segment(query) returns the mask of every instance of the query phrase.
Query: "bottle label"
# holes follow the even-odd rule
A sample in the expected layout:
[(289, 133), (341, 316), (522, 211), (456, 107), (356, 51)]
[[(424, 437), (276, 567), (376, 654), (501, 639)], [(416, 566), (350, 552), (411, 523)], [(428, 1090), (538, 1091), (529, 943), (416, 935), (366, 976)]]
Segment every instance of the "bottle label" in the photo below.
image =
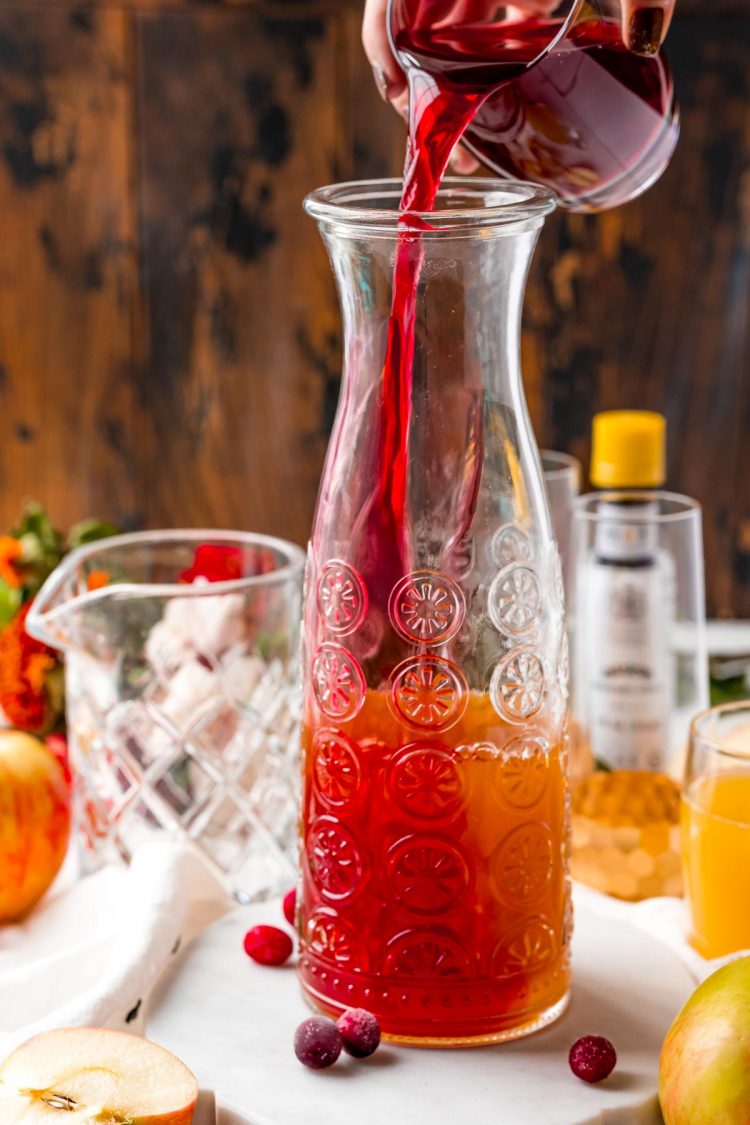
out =
[(656, 557), (651, 565), (636, 567), (606, 565), (594, 559), (584, 569), (588, 579), (580, 592), (585, 624), (581, 656), (586, 700), (587, 724), (594, 758), (611, 769), (664, 770), (670, 754), (670, 724), (673, 688), (670, 648), (673, 601), (666, 558)]

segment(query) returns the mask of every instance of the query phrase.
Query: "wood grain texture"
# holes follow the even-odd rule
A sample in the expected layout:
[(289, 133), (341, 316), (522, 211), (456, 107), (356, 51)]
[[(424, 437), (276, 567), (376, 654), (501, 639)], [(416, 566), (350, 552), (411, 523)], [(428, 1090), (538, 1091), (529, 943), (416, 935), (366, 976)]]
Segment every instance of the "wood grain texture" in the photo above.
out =
[(331, 279), (314, 224), (301, 211), (304, 194), (342, 169), (340, 101), (339, 19), (272, 19), (248, 11), (157, 14), (138, 17), (142, 246), (147, 317), (147, 349), (141, 384), (149, 425), (147, 464), (156, 470), (143, 485), (149, 492), (149, 524), (240, 524), (305, 540), (332, 413), (332, 380), (338, 369), (339, 326)]
[[(306, 539), (339, 385), (340, 323), (333, 279), (313, 222), (302, 213), (301, 199), (311, 187), (338, 179), (399, 174), (404, 126), (378, 98), (359, 44), (360, 0), (0, 0), (0, 527), (12, 521), (24, 495), (42, 498), (61, 524), (93, 512), (129, 525), (235, 525)], [(651, 193), (620, 211), (599, 217), (557, 216), (547, 224), (530, 280), (524, 326), (524, 364), (531, 411), (541, 443), (587, 456), (590, 418), (595, 409), (636, 404), (666, 410), (670, 424), (670, 483), (704, 500), (710, 609), (750, 616), (750, 489), (743, 453), (750, 426), (750, 88), (750, 17), (745, 0), (681, 1), (669, 44), (683, 116), (683, 137), (672, 167)]]
[(124, 525), (137, 519), (133, 481), (137, 456), (137, 413), (130, 376), (132, 322), (137, 304), (133, 197), (129, 175), (130, 97), (127, 26), (120, 12), (99, 13), (82, 22), (63, 10), (40, 17), (23, 7), (6, 6), (0, 20), (0, 500), (0, 525), (15, 521), (23, 497), (40, 496), (63, 524), (92, 511), (106, 511)]

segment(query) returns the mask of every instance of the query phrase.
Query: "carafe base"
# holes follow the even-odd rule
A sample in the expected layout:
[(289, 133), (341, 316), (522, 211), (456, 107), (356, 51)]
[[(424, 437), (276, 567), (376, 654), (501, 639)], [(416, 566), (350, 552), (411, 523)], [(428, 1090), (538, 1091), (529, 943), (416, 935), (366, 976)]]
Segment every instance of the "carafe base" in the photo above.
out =
[[(420, 1029), (412, 1028), (424, 1033), (410, 1034), (397, 1030), (390, 1020), (381, 1021), (383, 1041), (402, 1046), (421, 1048), (433, 1048), (454, 1049), (489, 1045), (521, 1039), (544, 1029), (560, 1018), (567, 1009), (570, 999), (570, 986), (561, 997), (541, 1011), (536, 1012), (520, 1024), (518, 1013), (494, 1019), (486, 1018), (480, 1022), (487, 1029), (475, 1034), (451, 1034), (446, 1030), (441, 1034), (429, 1033), (426, 1020)], [(304, 984), (300, 984), (303, 998), (309, 1007), (337, 1019), (346, 1009), (346, 1005), (340, 1005), (314, 991)]]

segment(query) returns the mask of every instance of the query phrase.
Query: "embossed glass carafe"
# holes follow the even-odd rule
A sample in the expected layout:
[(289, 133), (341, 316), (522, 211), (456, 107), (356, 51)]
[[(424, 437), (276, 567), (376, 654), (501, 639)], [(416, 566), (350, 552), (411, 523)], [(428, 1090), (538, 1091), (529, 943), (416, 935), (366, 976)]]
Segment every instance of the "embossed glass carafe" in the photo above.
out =
[[(519, 345), (522, 298), (529, 261), (553, 197), (533, 184), (448, 179), (440, 190), (435, 212), (398, 221), (398, 181), (345, 184), (314, 191), (305, 206), (318, 223), (336, 275), (345, 328), (345, 365), (338, 412), (325, 467), (308, 557), (304, 635), (304, 793), (301, 820), (300, 977), (311, 1003), (333, 1013), (354, 1005), (375, 1011), (385, 1034), (400, 1041), (449, 1045), (498, 1041), (528, 1033), (556, 1019), (568, 1001), (571, 928), (565, 730), (567, 662), (561, 575), (521, 381)], [(416, 288), (412, 322), (393, 326), (394, 278)]]

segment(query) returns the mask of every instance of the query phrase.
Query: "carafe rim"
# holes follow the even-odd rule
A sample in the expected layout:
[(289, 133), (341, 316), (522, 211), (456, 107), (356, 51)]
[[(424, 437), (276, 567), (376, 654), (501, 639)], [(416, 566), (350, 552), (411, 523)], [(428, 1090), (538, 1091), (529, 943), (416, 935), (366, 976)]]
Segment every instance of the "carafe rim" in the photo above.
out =
[(477, 235), (497, 226), (509, 232), (525, 229), (536, 229), (558, 204), (551, 189), (535, 183), (492, 177), (466, 177), (451, 176), (443, 178), (437, 194), (435, 210), (428, 212), (401, 212), (399, 205), (403, 184), (399, 177), (341, 182), (320, 187), (305, 196), (304, 205), (306, 212), (318, 221), (338, 227), (353, 227), (357, 232), (397, 236), (406, 229), (412, 229), (424, 238), (443, 237), (449, 233), (455, 235)]

